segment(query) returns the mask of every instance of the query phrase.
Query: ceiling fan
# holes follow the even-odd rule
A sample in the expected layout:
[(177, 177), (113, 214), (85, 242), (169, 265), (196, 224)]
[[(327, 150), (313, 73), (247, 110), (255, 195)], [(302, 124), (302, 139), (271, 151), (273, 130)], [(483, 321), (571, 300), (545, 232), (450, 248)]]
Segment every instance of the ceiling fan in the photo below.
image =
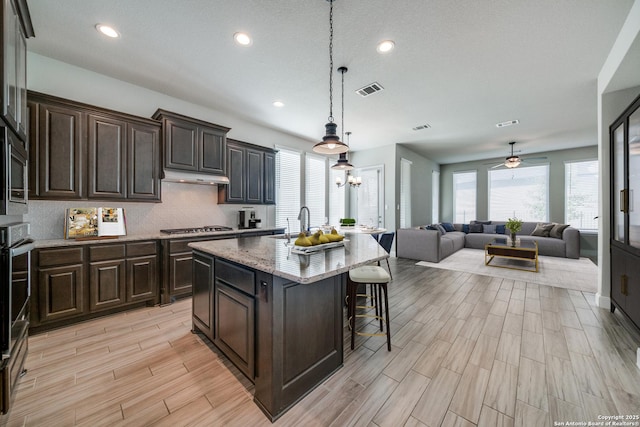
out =
[(516, 142), (514, 141), (508, 143), (511, 147), (511, 152), (510, 156), (506, 157), (505, 161), (494, 166), (491, 169), (502, 167), (505, 167), (511, 169), (518, 167), (522, 162), (526, 163), (532, 160), (543, 160), (548, 158), (546, 157), (536, 157), (520, 158), (520, 156), (514, 154), (514, 146)]

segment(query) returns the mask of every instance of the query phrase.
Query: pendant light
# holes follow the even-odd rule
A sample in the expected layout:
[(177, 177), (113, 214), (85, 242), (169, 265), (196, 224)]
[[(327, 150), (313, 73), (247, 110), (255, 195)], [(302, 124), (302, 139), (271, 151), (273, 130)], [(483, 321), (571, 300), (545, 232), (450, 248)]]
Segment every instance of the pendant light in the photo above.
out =
[(332, 106), (333, 96), (333, 4), (334, 0), (327, 0), (330, 4), (330, 8), (329, 23), (330, 27), (329, 48), (330, 69), (329, 78), (329, 92), (330, 108), (328, 121), (325, 125), (326, 133), (322, 141), (318, 143), (313, 147), (313, 151), (317, 153), (332, 155), (348, 152), (348, 146), (341, 141), (336, 133), (337, 126), (334, 121)]
[[(339, 158), (336, 164), (335, 164), (330, 167), (335, 170), (343, 170), (348, 171), (354, 168), (349, 162), (347, 158), (347, 152), (339, 153)], [(342, 66), (337, 69), (342, 74), (341, 83), (342, 90), (341, 93), (342, 106), (341, 110), (342, 118), (342, 131), (344, 132), (345, 127), (344, 124), (344, 74), (348, 71), (347, 67)], [(347, 132), (348, 137), (351, 132)], [(344, 141), (344, 133), (342, 138)]]

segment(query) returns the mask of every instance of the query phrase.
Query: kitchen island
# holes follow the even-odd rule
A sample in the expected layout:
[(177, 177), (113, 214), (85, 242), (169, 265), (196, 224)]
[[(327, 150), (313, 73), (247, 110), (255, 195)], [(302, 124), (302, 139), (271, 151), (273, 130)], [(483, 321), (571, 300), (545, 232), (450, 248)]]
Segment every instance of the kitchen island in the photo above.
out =
[(343, 290), (349, 269), (387, 258), (389, 254), (369, 235), (355, 235), (345, 239), (343, 247), (332, 248), (308, 255), (292, 254), (292, 247), (283, 236), (261, 237), (190, 243), (193, 250), (193, 330), (200, 332), (213, 342), (255, 385), (254, 400), (272, 422), (343, 365)]

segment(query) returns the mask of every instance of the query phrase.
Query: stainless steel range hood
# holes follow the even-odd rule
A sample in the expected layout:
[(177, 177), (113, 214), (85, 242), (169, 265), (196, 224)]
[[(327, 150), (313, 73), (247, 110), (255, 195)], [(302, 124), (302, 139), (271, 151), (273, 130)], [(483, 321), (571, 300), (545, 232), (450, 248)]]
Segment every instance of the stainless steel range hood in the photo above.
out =
[(168, 170), (164, 170), (164, 176), (163, 180), (169, 182), (173, 182), (195, 184), (208, 185), (229, 184), (229, 179), (225, 176), (196, 173), (186, 171)]

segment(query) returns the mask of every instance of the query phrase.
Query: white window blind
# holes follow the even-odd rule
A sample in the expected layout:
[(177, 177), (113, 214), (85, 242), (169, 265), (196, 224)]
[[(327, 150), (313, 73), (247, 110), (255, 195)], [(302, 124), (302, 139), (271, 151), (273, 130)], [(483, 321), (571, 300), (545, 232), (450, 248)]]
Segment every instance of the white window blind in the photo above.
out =
[(469, 223), (470, 221), (478, 219), (476, 216), (476, 191), (477, 171), (468, 171), (464, 172), (454, 172), (453, 177), (454, 223)]
[(300, 185), (301, 175), (300, 152), (280, 147), (275, 147), (279, 150), (276, 155), (276, 227), (287, 227), (287, 217), (289, 220), (292, 233), (299, 230), (299, 222), (297, 218), (300, 208)]
[(440, 176), (440, 171), (432, 171), (432, 223), (439, 223), (439, 198)]
[(565, 223), (581, 230), (598, 230), (598, 221), (594, 218), (598, 216), (598, 177), (599, 173), (597, 160), (583, 161), (569, 162), (565, 163)]
[(540, 165), (538, 166), (520, 167), (512, 169), (493, 170), (489, 171), (489, 219), (504, 220), (515, 217), (524, 221), (536, 221), (547, 222), (549, 215), (548, 201), (549, 185), (549, 165)]
[(412, 218), (411, 217), (411, 168), (412, 162), (406, 159), (402, 158), (401, 161), (400, 206), (400, 228), (406, 228), (411, 227)]
[(356, 190), (357, 194), (357, 223), (370, 226), (382, 226), (383, 220), (380, 211), (381, 198), (380, 189), (382, 185), (381, 180), (381, 173), (380, 168), (363, 169), (359, 170), (354, 175), (362, 177), (362, 185)]
[[(339, 188), (336, 184), (336, 178), (340, 177), (343, 183), (346, 182), (345, 172), (341, 170), (330, 169), (329, 190), (329, 224), (337, 226), (340, 219), (345, 217), (345, 191), (349, 186), (348, 184)], [(335, 163), (333, 160), (331, 164)]]
[(327, 174), (328, 167), (326, 157), (306, 153), (305, 158), (305, 205), (310, 209), (310, 221), (309, 226), (314, 227), (319, 226), (325, 223), (326, 213), (326, 196)]

